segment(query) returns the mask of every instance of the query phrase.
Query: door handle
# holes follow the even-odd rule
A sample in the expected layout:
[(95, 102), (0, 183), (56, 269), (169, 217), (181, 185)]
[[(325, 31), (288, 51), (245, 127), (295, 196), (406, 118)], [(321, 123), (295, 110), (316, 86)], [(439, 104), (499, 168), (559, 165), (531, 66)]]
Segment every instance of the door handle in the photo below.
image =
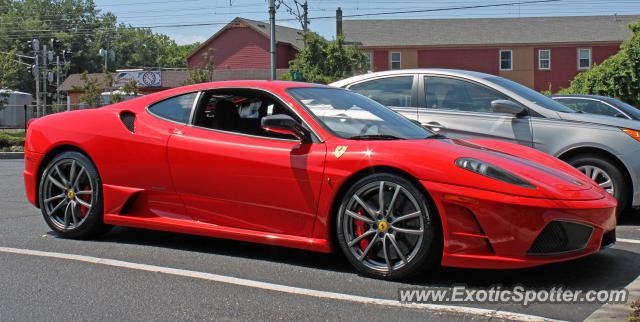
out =
[(435, 132), (437, 132), (441, 130), (446, 128), (446, 127), (437, 122), (429, 122), (424, 125)]
[(182, 135), (183, 133), (180, 129), (176, 128), (173, 128), (169, 130), (170, 134), (177, 135)]

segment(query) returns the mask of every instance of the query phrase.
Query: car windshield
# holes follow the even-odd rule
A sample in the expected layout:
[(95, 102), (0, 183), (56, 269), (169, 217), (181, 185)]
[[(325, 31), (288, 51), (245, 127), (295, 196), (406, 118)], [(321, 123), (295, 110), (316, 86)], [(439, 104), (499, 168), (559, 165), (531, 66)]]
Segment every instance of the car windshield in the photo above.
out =
[(618, 106), (623, 109), (627, 113), (632, 115), (634, 119), (640, 119), (640, 110), (637, 108), (627, 103), (617, 99), (610, 99), (616, 103), (614, 105)]
[(568, 113), (575, 113), (575, 111), (568, 107), (540, 93), (520, 84), (502, 77), (487, 77), (486, 80), (494, 83), (505, 88), (526, 99), (540, 106), (554, 111)]
[(335, 135), (345, 139), (380, 140), (409, 139), (423, 139), (437, 136), (436, 134), (418, 125), (401, 115), (364, 96), (343, 89), (318, 87), (291, 88), (287, 92), (308, 110), (324, 127)]

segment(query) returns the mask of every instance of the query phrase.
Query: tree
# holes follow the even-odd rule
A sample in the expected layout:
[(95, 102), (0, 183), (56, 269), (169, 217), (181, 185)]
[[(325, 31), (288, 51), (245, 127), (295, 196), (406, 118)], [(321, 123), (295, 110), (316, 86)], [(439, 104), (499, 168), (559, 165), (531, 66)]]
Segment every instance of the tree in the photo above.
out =
[(185, 81), (185, 85), (202, 83), (214, 81), (214, 70), (215, 68), (213, 51), (211, 48), (203, 54), (204, 67), (197, 67), (189, 70), (189, 78)]
[(89, 77), (88, 72), (84, 71), (81, 76), (81, 79), (83, 83), (83, 86), (75, 86), (74, 90), (83, 92), (80, 98), (82, 102), (86, 103), (90, 107), (101, 107), (101, 95), (103, 88), (102, 84), (97, 78), (93, 77)]
[[(365, 54), (361, 52), (357, 46), (345, 44), (344, 37), (339, 35), (334, 41), (327, 41), (316, 33), (308, 32), (304, 34), (305, 48), (299, 52), (296, 58), (290, 62), (290, 70), (302, 73), (305, 81), (317, 83), (330, 83), (348, 76), (363, 72), (366, 70), (366, 58)], [(286, 74), (282, 77), (289, 80), (292, 78), (291, 74)]]
[[(6, 54), (0, 53), (0, 90), (7, 89), (15, 89), (19, 84), (18, 77), (23, 71), (22, 65), (16, 61), (15, 50)], [(7, 93), (0, 92), (0, 107), (2, 107), (6, 100)]]
[(589, 70), (579, 74), (572, 81), (569, 88), (561, 90), (561, 93), (594, 94), (609, 96), (618, 98), (626, 102), (637, 106), (640, 105), (640, 21), (629, 26), (632, 33), (632, 37), (628, 39), (622, 44), (619, 52), (605, 60), (599, 65), (593, 67)]

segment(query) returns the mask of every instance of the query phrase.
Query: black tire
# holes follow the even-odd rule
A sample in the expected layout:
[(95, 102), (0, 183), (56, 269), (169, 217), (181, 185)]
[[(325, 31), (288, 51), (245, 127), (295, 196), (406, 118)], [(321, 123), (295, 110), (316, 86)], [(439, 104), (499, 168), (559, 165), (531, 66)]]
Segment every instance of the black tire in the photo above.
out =
[[(45, 221), (50, 228), (61, 237), (83, 239), (96, 237), (110, 230), (112, 226), (103, 224), (103, 201), (101, 180), (96, 168), (89, 158), (80, 152), (68, 151), (55, 156), (47, 165), (40, 180), (38, 193), (40, 208)], [(52, 195), (56, 198), (62, 194), (66, 195), (59, 202), (67, 202), (57, 209), (44, 200), (50, 199)], [(79, 197), (82, 190), (89, 191), (90, 186), (90, 193), (85, 193), (90, 197)], [(75, 174), (77, 178), (75, 186), (83, 186), (83, 188), (74, 188), (72, 180)], [(70, 187), (65, 190), (58, 186), (61, 182)], [(91, 207), (85, 207), (80, 204), (82, 200)], [(69, 173), (63, 175), (65, 167), (69, 169)], [(69, 197), (69, 190), (74, 191)], [(51, 203), (58, 203), (58, 198)], [(66, 218), (68, 210), (70, 218)], [(53, 183), (50, 175), (56, 183)]]
[[(628, 201), (630, 192), (629, 185), (621, 169), (613, 162), (609, 159), (595, 154), (584, 154), (571, 157), (566, 162), (579, 169), (582, 167), (589, 167), (589, 166), (598, 168), (602, 170), (610, 177), (613, 184), (613, 195), (618, 201), (617, 214), (618, 216), (629, 207)], [(596, 181), (597, 182), (605, 177), (599, 176)]]
[[(341, 201), (336, 220), (337, 240), (343, 253), (347, 259), (361, 274), (376, 278), (391, 280), (406, 279), (425, 272), (438, 265), (441, 259), (442, 249), (442, 237), (439, 226), (440, 222), (437, 212), (423, 192), (417, 188), (414, 184), (402, 177), (390, 174), (374, 174), (363, 178), (354, 183), (348, 190)], [(346, 210), (369, 214), (354, 198), (355, 193), (362, 193), (365, 199), (368, 193), (362, 189), (383, 189), (383, 206), (379, 207), (380, 202), (374, 203), (380, 218), (387, 217), (370, 223), (357, 219), (347, 214)], [(409, 234), (402, 235), (401, 231), (396, 229), (409, 229), (415, 232), (421, 230), (415, 226), (422, 227), (423, 232), (420, 238)], [(407, 212), (417, 213), (419, 209), (421, 213), (410, 219), (396, 220), (401, 217), (406, 217)], [(401, 188), (395, 202), (390, 202), (398, 184)], [(373, 234), (364, 238), (369, 246), (363, 246), (363, 240), (355, 241), (367, 233)], [(380, 230), (380, 221), (388, 221), (387, 229)], [(354, 231), (361, 227), (365, 225), (367, 232), (358, 234)], [(376, 267), (375, 262), (382, 260), (387, 269)], [(380, 250), (386, 241), (388, 251)], [(392, 220), (395, 220), (398, 228), (394, 228)], [(378, 186), (382, 182), (382, 188), (370, 188)], [(399, 255), (396, 250), (400, 250), (404, 255)], [(367, 202), (370, 210), (373, 210), (371, 204)], [(376, 240), (373, 236), (384, 236)], [(375, 258), (382, 252), (381, 259)], [(400, 226), (411, 224), (415, 227)], [(357, 242), (350, 247), (349, 242)], [(380, 208), (389, 210), (380, 212)], [(362, 261), (357, 257), (363, 257)], [(369, 220), (374, 217), (368, 216)], [(390, 237), (384, 235), (395, 235)], [(393, 263), (389, 264), (393, 258)]]

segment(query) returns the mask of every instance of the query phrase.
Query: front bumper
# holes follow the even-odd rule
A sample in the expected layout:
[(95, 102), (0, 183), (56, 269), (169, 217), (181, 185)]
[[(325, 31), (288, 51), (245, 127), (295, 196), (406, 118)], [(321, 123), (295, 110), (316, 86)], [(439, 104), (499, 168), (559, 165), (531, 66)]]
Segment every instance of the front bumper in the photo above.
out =
[(42, 154), (25, 150), (24, 154), (25, 164), (25, 169), (23, 173), (23, 177), (24, 181), (25, 191), (28, 201), (34, 205), (34, 206), (39, 207), (37, 198), (38, 182), (38, 172), (40, 164), (45, 156)]
[[(615, 212), (616, 202), (614, 198), (608, 195), (601, 199), (581, 201), (546, 199), (522, 197), (478, 189), (425, 181), (420, 181), (434, 200), (442, 221), (444, 239), (442, 265), (452, 267), (479, 268), (523, 268), (578, 258), (598, 252), (601, 248), (614, 242), (616, 221)], [(552, 226), (567, 226), (562, 228)]]

